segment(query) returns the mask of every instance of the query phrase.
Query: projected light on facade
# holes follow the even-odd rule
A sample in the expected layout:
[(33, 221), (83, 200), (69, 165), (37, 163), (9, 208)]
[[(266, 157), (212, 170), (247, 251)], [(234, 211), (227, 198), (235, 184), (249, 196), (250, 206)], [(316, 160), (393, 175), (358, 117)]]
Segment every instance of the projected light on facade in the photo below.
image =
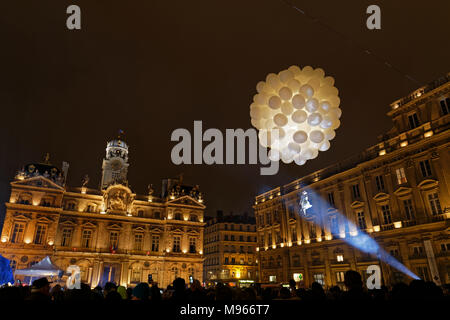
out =
[[(380, 247), (374, 239), (360, 229), (352, 222), (339, 212), (337, 214), (341, 220), (348, 224), (350, 231), (351, 229), (351, 237), (340, 236), (343, 240), (353, 247), (365, 253), (372, 254), (378, 257), (382, 261), (405, 274), (414, 279), (421, 279), (396, 259), (387, 253), (384, 249)], [(321, 197), (317, 195), (311, 190), (307, 191), (302, 191), (301, 199), (299, 205), (301, 215), (314, 223), (324, 227), (324, 224), (320, 212), (314, 212), (312, 206), (308, 199), (309, 194), (313, 195), (318, 201), (323, 201)], [(308, 210), (313, 211), (311, 214)]]

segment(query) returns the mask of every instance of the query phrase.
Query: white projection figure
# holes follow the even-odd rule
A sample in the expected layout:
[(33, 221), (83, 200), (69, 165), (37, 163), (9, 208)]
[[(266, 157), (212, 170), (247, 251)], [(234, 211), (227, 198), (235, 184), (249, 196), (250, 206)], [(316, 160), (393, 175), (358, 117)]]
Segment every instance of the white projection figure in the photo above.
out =
[(313, 207), (312, 206), (308, 200), (308, 195), (306, 191), (303, 191), (302, 194), (301, 198), (300, 203), (301, 210), (304, 216), (306, 216), (306, 212), (309, 208)]
[(81, 287), (81, 272), (79, 266), (75, 265), (71, 265), (67, 268), (66, 272), (71, 274), (67, 280), (66, 285), (68, 289), (80, 289)]

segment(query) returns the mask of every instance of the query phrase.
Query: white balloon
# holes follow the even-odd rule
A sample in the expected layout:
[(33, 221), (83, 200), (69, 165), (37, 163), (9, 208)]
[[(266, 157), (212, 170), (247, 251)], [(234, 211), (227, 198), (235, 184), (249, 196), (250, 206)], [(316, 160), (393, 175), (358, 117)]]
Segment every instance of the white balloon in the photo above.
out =
[(309, 135), (310, 140), (315, 143), (319, 143), (323, 141), (325, 137), (324, 136), (323, 132), (319, 130), (314, 130), (310, 132)]
[(296, 153), (300, 153), (301, 149), (300, 145), (296, 143), (292, 142), (288, 144), (288, 147), (290, 151)]
[(256, 87), (256, 88), (258, 92), (259, 93), (263, 92), (265, 88), (265, 82), (263, 81), (259, 81)]
[(266, 81), (271, 87), (277, 91), (278, 91), (282, 84), (280, 80), (277, 75), (272, 73), (267, 76)]
[(326, 140), (320, 145), (319, 150), (322, 151), (327, 151), (330, 147), (330, 142), (327, 140)]
[(298, 131), (293, 134), (293, 139), (296, 143), (301, 144), (307, 141), (308, 137), (308, 135), (305, 131), (301, 130)]
[(263, 107), (261, 111), (261, 115), (263, 119), (267, 119), (271, 118), (271, 113), (269, 108), (265, 107)]
[(296, 76), (300, 74), (301, 73), (301, 69), (297, 66), (294, 65), (290, 67), (289, 66), (288, 70), (291, 71), (294, 76)]
[(291, 103), (287, 101), (285, 101), (281, 106), (281, 112), (286, 115), (291, 115), (294, 110), (294, 109)]
[(327, 101), (322, 101), (321, 103), (320, 101), (319, 107), (319, 111), (320, 109), (321, 113), (326, 114), (330, 111), (331, 107), (331, 104)]
[(313, 113), (309, 115), (307, 120), (308, 124), (312, 126), (316, 126), (320, 124), (322, 120), (322, 115), (321, 117), (320, 113)]
[(305, 107), (308, 112), (312, 113), (317, 111), (319, 107), (319, 104), (317, 100), (318, 99), (312, 98), (306, 102), (306, 107)]
[(300, 109), (304, 108), (306, 104), (304, 96), (300, 94), (296, 94), (292, 99), (292, 103), (295, 109)]
[(292, 90), (293, 93), (295, 93), (299, 91), (301, 85), (299, 81), (295, 79), (292, 79), (287, 82), (288, 87)]
[(293, 121), (294, 122), (299, 124), (305, 122), (307, 118), (307, 113), (305, 111), (301, 110), (297, 110), (292, 114), (291, 118)]
[(282, 99), (286, 101), (286, 100), (290, 100), (292, 96), (292, 92), (290, 88), (286, 87), (282, 87), (279, 91), (279, 95), (281, 98)]
[(321, 121), (320, 126), (322, 129), (326, 129), (331, 127), (333, 123), (333, 119), (328, 115), (325, 115), (323, 118), (322, 123)]
[(282, 127), (286, 125), (288, 121), (287, 116), (281, 113), (279, 113), (274, 116), (274, 122), (277, 126)]
[(281, 97), (276, 96), (272, 96), (268, 101), (269, 108), (276, 109), (280, 108), (282, 102), (280, 98)]
[(310, 98), (311, 97), (314, 95), (314, 90), (310, 85), (306, 84), (300, 87), (300, 94), (301, 92), (303, 96), (306, 97)]
[(325, 138), (330, 141), (330, 140), (334, 139), (335, 135), (335, 131), (332, 129), (328, 129), (323, 133), (325, 134)]
[(284, 70), (279, 73), (279, 77), (281, 81), (281, 82), (286, 83), (290, 80), (294, 78), (294, 74), (289, 70)]
[(301, 165), (300, 166), (305, 164), (306, 163), (306, 159), (305, 159), (299, 155), (295, 157), (294, 156), (294, 161), (297, 165)]

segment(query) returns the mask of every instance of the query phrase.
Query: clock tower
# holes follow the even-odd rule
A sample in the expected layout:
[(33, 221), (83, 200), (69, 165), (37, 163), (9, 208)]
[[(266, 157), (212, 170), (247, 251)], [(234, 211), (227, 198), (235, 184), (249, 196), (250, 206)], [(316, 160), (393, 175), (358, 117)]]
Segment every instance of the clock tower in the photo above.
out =
[(122, 141), (120, 136), (116, 139), (112, 140), (107, 143), (106, 153), (106, 157), (103, 161), (102, 168), (102, 177), (101, 188), (106, 189), (109, 185), (114, 184), (122, 184), (127, 185), (128, 159), (128, 147), (126, 143)]

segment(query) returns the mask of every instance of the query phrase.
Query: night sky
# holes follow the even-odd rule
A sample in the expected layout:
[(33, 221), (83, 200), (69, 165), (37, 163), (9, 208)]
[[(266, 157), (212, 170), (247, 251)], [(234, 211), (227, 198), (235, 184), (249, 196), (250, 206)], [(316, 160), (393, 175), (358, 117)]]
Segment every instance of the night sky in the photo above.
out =
[[(346, 36), (344, 40), (317, 23), (312, 22), (279, 0), (177, 1), (41, 0), (37, 1), (0, 1), (0, 75), (1, 134), (0, 147), (0, 202), (4, 203), (9, 195), (9, 183), (17, 170), (27, 163), (41, 161), (45, 153), (50, 153), (52, 163), (60, 168), (62, 160), (70, 163), (69, 186), (80, 186), (83, 175), (90, 175), (89, 187), (98, 188), (107, 139), (115, 137), (119, 129), (124, 129), (130, 149), (129, 181), (135, 193), (146, 193), (148, 184), (153, 183), (159, 190), (161, 179), (184, 173), (185, 183), (199, 184), (205, 196), (208, 215), (219, 209), (239, 213), (251, 210), (255, 195), (353, 155), (376, 143), (379, 135), (392, 127), (386, 113), (391, 103), (419, 86), (358, 49), (356, 43), (368, 48), (417, 80), (422, 86), (449, 71), (450, 1), (305, 1), (293, 0), (299, 7)], [(292, 65), (320, 67), (336, 79), (343, 112), (341, 124), (330, 150), (302, 166), (282, 164), (277, 176), (259, 176), (260, 165), (192, 165), (176, 166), (171, 163), (170, 152), (175, 143), (170, 141), (171, 132), (177, 128), (186, 128), (193, 132), (193, 120), (203, 120), (203, 128), (251, 128), (249, 110), (256, 84), (272, 71), (276, 73)], [(70, 31), (65, 27), (66, 9), (69, 4), (78, 4), (82, 11), (82, 31)], [(380, 5), (382, 12), (382, 30), (373, 31), (366, 29), (366, 7), (372, 4)]]

